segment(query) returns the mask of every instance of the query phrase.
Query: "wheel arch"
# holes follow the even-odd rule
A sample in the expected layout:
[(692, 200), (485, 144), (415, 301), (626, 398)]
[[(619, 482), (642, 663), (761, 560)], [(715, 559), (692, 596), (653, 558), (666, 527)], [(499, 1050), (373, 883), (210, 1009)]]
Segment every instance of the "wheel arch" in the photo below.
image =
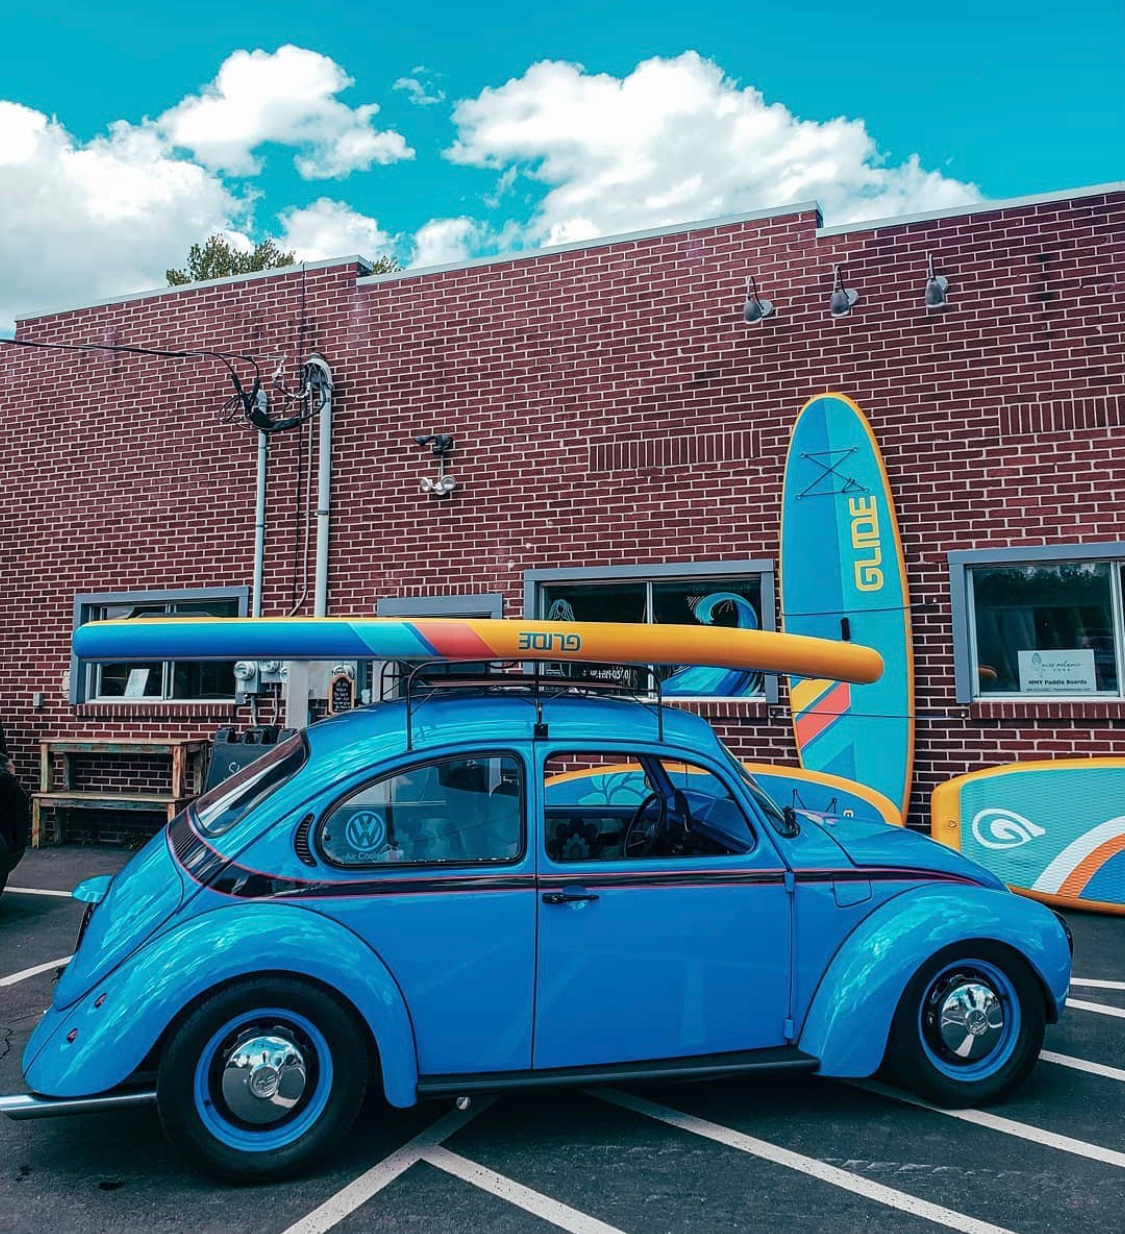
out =
[(176, 1022), (201, 1000), (244, 979), (271, 973), (317, 984), (350, 1008), (360, 1019), (372, 1045), (387, 1101), (401, 1108), (415, 1103), (418, 1069), (413, 1027), (401, 990), (383, 961), (362, 939), (341, 924), (303, 906), (276, 904), (218, 909), (202, 914), (151, 940), (73, 1005), (49, 1010), (28, 1045), (24, 1060), (25, 1080), (36, 1093), (60, 1097), (90, 1096), (119, 1086), (152, 1057)]
[(1055, 916), (1040, 905), (1007, 893), (979, 887), (920, 887), (893, 898), (860, 923), (839, 948), (822, 975), (799, 1034), (799, 1047), (821, 1060), (821, 1074), (850, 1077), (872, 1075), (882, 1063), (897, 1007), (910, 980), (930, 958), (950, 945), (969, 945), (975, 941), (1003, 945), (1018, 955), (1032, 968), (1044, 996), (1047, 1020), (1057, 1019), (1070, 978), (1070, 954), (1065, 935)]

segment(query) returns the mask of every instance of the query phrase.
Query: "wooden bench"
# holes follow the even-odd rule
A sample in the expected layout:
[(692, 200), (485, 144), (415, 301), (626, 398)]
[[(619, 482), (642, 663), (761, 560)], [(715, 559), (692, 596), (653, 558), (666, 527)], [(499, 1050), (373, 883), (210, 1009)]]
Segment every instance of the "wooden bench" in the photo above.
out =
[[(64, 839), (60, 811), (72, 809), (163, 812), (168, 822), (201, 792), (209, 742), (201, 739), (170, 739), (155, 741), (127, 738), (106, 740), (48, 740), (40, 743), (40, 788), (32, 797), (32, 845), (39, 848), (44, 842), (42, 811), (44, 807), (54, 810), (56, 843)], [(124, 792), (78, 790), (73, 787), (73, 757), (82, 755), (105, 756), (161, 756), (170, 758), (170, 790), (166, 793)], [(56, 758), (61, 768), (61, 774), (56, 782), (55, 771)]]

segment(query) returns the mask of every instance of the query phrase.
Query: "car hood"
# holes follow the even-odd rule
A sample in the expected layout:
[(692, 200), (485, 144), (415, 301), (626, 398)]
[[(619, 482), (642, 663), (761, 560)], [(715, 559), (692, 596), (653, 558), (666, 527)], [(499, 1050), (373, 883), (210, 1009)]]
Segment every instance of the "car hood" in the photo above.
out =
[(979, 885), (1000, 890), (1005, 888), (1003, 882), (992, 873), (955, 850), (935, 842), (919, 832), (893, 825), (843, 818), (833, 821), (818, 819), (810, 820), (831, 837), (855, 866), (860, 868), (899, 869), (940, 874), (965, 879)]

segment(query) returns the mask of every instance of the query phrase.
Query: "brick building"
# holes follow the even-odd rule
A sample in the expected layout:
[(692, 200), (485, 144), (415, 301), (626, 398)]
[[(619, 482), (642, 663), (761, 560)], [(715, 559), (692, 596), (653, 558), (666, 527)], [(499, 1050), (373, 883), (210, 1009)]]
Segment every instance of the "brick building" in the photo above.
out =
[[(1125, 457), (1119, 445), (1125, 414), (1125, 184), (910, 218), (824, 229), (814, 204), (444, 268), (374, 276), (355, 258), (161, 291), (20, 321), (18, 340), (251, 353), (295, 384), (302, 357), (319, 350), (335, 371), (328, 612), (541, 612), (550, 598), (564, 598), (585, 618), (679, 613), (710, 580), (773, 608), (782, 471), (791, 423), (808, 396), (830, 389), (853, 397), (877, 433), (895, 496), (913, 603), (918, 715), (912, 823), (925, 823), (930, 789), (955, 773), (1016, 758), (1125, 753), (1125, 635), (1120, 570), (1125, 554)], [(215, 361), (0, 346), (5, 409), (0, 674), (0, 715), (22, 779), (37, 780), (38, 742), (68, 737), (203, 736), (250, 719), (229, 683), (196, 666), (159, 667), (143, 680), (70, 664), (73, 622), (139, 607), (244, 612), (254, 564), (256, 432), (219, 416), (231, 383)], [(312, 615), (308, 482), (316, 467), (315, 429), (271, 435), (263, 613)], [(780, 703), (769, 695), (696, 704), (744, 756), (796, 759), (782, 689)], [(1090, 675), (1076, 694), (1036, 694), (1015, 670), (1017, 650), (1071, 648), (1086, 649)], [(442, 499), (419, 490), (436, 461), (413, 440), (421, 433), (451, 433), (456, 492)], [(136, 758), (90, 771), (139, 788), (154, 769)], [(947, 308), (929, 311), (922, 301), (929, 256), (949, 284)], [(848, 316), (832, 317), (828, 303), (836, 265), (860, 299)], [(742, 318), (747, 275), (778, 311), (753, 325)], [(257, 700), (260, 719), (282, 718), (273, 689)]]

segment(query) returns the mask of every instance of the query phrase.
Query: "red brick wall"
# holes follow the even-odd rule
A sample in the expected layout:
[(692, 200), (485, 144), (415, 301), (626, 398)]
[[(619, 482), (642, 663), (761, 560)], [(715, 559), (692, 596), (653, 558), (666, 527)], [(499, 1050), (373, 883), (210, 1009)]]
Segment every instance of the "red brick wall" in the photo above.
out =
[[(791, 423), (809, 395), (831, 388), (857, 399), (877, 432), (895, 494), (914, 607), (919, 720), (912, 822), (924, 822), (933, 785), (955, 773), (1021, 756), (1125, 752), (1125, 704), (955, 704), (947, 552), (956, 549), (1123, 539), (1118, 490), (1125, 478), (1117, 436), (1125, 411), (1125, 193), (821, 236), (811, 211), (386, 282), (357, 282), (355, 266), (291, 273), (41, 318), (21, 324), (22, 339), (251, 351), (296, 381), (298, 356), (319, 348), (337, 375), (330, 612), (373, 611), (378, 597), (503, 591), (509, 616), (522, 611), (523, 571), (533, 568), (776, 557), (782, 469)], [(233, 718), (221, 708), (160, 707), (151, 721), (96, 708), (71, 709), (63, 692), (74, 592), (250, 584), (252, 564), (255, 433), (217, 420), (230, 385), (217, 363), (2, 348), (0, 358), (5, 407), (0, 671), (0, 710), (24, 779), (32, 779), (36, 741), (66, 734), (208, 734)], [(278, 616), (294, 605), (296, 475), (304, 435), (294, 431), (272, 439), (265, 613)], [(724, 736), (749, 757), (795, 757), (785, 711), (751, 705), (710, 707)], [(430, 430), (454, 434), (457, 493), (442, 502), (419, 493), (418, 479), (435, 468), (411, 438)], [(752, 271), (778, 315), (751, 327), (740, 316), (745, 276)], [(950, 282), (949, 311), (927, 314), (921, 296), (929, 253)], [(862, 298), (849, 318), (831, 319), (826, 309), (836, 262)], [(30, 709), (34, 690), (47, 695), (43, 711)]]

